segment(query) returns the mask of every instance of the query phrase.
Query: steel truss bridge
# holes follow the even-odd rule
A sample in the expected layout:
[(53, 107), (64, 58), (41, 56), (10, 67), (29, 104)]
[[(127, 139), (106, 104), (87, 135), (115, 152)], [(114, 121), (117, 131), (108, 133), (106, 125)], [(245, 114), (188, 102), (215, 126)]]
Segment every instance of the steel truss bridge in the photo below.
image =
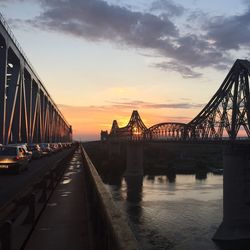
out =
[(250, 105), (249, 86), (250, 64), (249, 60), (243, 60), (237, 59), (218, 90), (207, 104), (195, 118), (188, 123), (168, 122), (156, 124), (148, 128), (144, 124), (137, 111), (133, 111), (131, 118), (126, 126), (120, 128), (116, 120), (113, 121), (112, 127), (110, 133), (103, 131), (101, 133), (102, 140), (110, 139), (141, 140), (164, 140), (187, 141), (217, 141), (226, 140), (233, 141), (237, 139), (250, 139)]
[(72, 137), (72, 131), (71, 127), (67, 122), (45, 88), (41, 80), (22, 50), (6, 22), (0, 14), (0, 143), (5, 144), (23, 142), (62, 142), (71, 141)]

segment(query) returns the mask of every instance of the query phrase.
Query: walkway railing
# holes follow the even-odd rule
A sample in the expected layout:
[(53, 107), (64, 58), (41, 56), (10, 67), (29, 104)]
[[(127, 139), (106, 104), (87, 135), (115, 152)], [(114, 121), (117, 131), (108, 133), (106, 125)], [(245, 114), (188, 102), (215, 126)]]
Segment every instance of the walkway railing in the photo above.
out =
[(84, 167), (86, 171), (86, 176), (88, 199), (90, 207), (90, 216), (92, 217), (94, 234), (95, 238), (95, 249), (102, 250), (137, 250), (141, 249), (138, 244), (125, 218), (122, 214), (120, 210), (115, 205), (110, 193), (106, 189), (103, 183), (94, 166), (81, 144), (82, 155), (84, 163)]
[(16, 250), (23, 249), (25, 243), (33, 229), (37, 221), (57, 184), (60, 180), (66, 166), (66, 162), (72, 155), (76, 148), (71, 148), (63, 158), (54, 163), (51, 167), (47, 172), (43, 173), (39, 176), (34, 177), (32, 181), (23, 189), (13, 197), (5, 204), (0, 208), (0, 250)]

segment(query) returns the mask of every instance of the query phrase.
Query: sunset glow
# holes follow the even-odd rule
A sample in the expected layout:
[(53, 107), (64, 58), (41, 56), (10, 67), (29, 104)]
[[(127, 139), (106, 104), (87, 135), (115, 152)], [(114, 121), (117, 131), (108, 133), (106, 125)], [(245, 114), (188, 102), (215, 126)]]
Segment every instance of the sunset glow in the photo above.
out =
[[(248, 30), (250, 24), (237, 22), (250, 15), (250, 7), (247, 1), (229, 0), (213, 1), (176, 0), (178, 1), (162, 0), (137, 1), (127, 0), (100, 0), (70, 1), (66, 0), (63, 4), (59, 1), (22, 0), (4, 1), (0, 2), (1, 12), (7, 20), (19, 42), (41, 78), (48, 91), (61, 110), (68, 122), (72, 125), (74, 138), (84, 140), (96, 140), (100, 138), (100, 130), (111, 130), (112, 121), (116, 119), (120, 127), (126, 126), (133, 110), (138, 110), (143, 121), (147, 127), (163, 122), (188, 122), (197, 115), (210, 99), (223, 81), (234, 61), (238, 58), (246, 58), (249, 54), (249, 36), (233, 36), (235, 30), (240, 33), (244, 28)], [(232, 24), (240, 24), (240, 28)], [(220, 27), (224, 27), (222, 35)]]

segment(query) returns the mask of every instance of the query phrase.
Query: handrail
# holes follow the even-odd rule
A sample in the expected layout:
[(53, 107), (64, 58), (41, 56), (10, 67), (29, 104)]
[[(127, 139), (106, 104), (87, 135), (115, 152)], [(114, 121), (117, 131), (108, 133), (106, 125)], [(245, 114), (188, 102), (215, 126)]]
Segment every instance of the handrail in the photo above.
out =
[(68, 150), (67, 154), (63, 156), (60, 160), (56, 161), (47, 171), (33, 178), (33, 180), (29, 183), (18, 193), (9, 199), (5, 204), (0, 207), (0, 250), (22, 249), (28, 237), (33, 229), (35, 224), (46, 205), (52, 193), (60, 179), (64, 171), (66, 164), (64, 164), (72, 155), (75, 150), (75, 146), (74, 148)]
[[(94, 211), (96, 214), (94, 215), (98, 225), (100, 227), (100, 223), (103, 228), (101, 234), (106, 234), (101, 239), (107, 242), (102, 242), (100, 248), (97, 247), (97, 249), (110, 250), (137, 250), (141, 249), (136, 239), (125, 218), (115, 204), (110, 193), (106, 189), (92, 162), (84, 149), (82, 145), (81, 146), (82, 155), (84, 163), (84, 167), (87, 171), (86, 181), (90, 181), (89, 186), (88, 192), (91, 192), (91, 198), (95, 203), (90, 213)], [(96, 230), (100, 232), (100, 228)]]

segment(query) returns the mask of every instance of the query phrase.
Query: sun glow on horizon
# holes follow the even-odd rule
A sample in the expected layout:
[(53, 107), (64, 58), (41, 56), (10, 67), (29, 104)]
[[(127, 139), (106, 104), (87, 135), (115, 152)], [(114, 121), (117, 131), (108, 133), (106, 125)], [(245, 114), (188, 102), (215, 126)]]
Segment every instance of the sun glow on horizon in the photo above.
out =
[[(66, 119), (72, 126), (74, 138), (99, 139), (101, 129), (110, 131), (113, 120), (117, 120), (119, 127), (123, 127), (127, 125), (133, 110), (138, 110), (142, 120), (148, 128), (157, 123), (170, 122), (176, 122), (187, 123), (193, 119), (209, 101), (222, 83), (235, 56), (246, 56), (248, 51), (248, 37), (243, 35), (233, 36), (228, 40), (220, 32), (220, 27), (224, 24), (224, 31), (229, 33), (235, 30), (233, 24), (247, 31), (248, 24), (245, 17), (249, 12), (249, 7), (246, 1), (226, 0), (217, 1), (215, 6), (212, 2), (188, 0), (174, 1), (161, 7), (160, 1), (140, 1), (135, 3), (131, 0), (70, 1), (66, 0), (64, 4), (54, 4), (50, 1), (5, 1), (0, 2), (1, 10), (9, 23), (18, 41), (44, 82), (44, 85), (55, 102), (60, 103), (59, 108)], [(87, 15), (79, 15), (79, 10), (84, 11), (92, 6)], [(160, 6), (155, 10), (151, 6), (156, 6), (158, 2)], [(199, 12), (205, 15), (192, 15)], [(219, 14), (222, 18), (214, 18)], [(212, 21), (207, 20), (209, 15)], [(106, 13), (111, 13), (107, 18)]]

